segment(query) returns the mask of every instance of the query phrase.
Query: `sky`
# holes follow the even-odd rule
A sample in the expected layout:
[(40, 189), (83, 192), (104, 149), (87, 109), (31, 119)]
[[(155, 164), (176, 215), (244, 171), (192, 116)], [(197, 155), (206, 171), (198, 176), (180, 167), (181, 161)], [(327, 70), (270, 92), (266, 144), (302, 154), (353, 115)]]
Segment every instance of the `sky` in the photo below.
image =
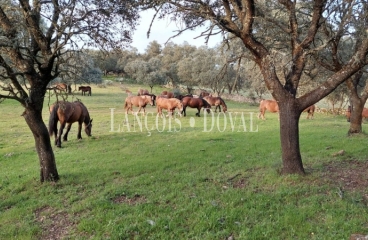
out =
[[(155, 40), (164, 48), (164, 45), (170, 37), (177, 33), (173, 31), (180, 29), (180, 27), (174, 22), (170, 22), (168, 19), (164, 20), (160, 20), (156, 19), (153, 24), (151, 30), (149, 38), (147, 38), (147, 33), (154, 12), (151, 10), (143, 13), (141, 16), (140, 24), (135, 31), (133, 37), (133, 41), (131, 46), (137, 48), (139, 53), (144, 53), (149, 43)], [(193, 39), (198, 36), (203, 30), (199, 29), (195, 31), (186, 31), (179, 36), (174, 38), (170, 39), (170, 41), (180, 45), (186, 41), (190, 44), (198, 47), (206, 45), (204, 37)], [(222, 39), (221, 35), (217, 35), (215, 36), (211, 36), (207, 46), (211, 48), (216, 46)]]

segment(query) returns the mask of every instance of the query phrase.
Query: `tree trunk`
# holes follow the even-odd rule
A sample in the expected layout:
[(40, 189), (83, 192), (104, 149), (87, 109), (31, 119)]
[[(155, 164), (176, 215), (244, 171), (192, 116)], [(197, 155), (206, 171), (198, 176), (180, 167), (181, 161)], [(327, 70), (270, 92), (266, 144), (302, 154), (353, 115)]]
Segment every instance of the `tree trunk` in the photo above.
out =
[(350, 108), (351, 110), (350, 119), (347, 120), (350, 121), (350, 125), (348, 133), (348, 135), (360, 133), (362, 133), (362, 113), (364, 106), (364, 104), (359, 100), (361, 99), (356, 99), (353, 97), (352, 96)]
[(51, 143), (47, 128), (42, 118), (42, 111), (33, 109), (31, 106), (28, 106), (23, 114), (23, 115), (29, 127), (33, 134), (35, 141), (35, 147), (38, 154), (40, 166), (40, 182), (49, 181), (55, 181), (59, 180), (58, 172), (56, 166), (55, 158), (51, 144)]
[(280, 116), (280, 138), (281, 142), (282, 154), (283, 167), (280, 173), (287, 174), (304, 174), (305, 172), (303, 167), (302, 160), (300, 152), (299, 139), (299, 121), (301, 112), (295, 103), (295, 99), (289, 99), (284, 102), (279, 102)]

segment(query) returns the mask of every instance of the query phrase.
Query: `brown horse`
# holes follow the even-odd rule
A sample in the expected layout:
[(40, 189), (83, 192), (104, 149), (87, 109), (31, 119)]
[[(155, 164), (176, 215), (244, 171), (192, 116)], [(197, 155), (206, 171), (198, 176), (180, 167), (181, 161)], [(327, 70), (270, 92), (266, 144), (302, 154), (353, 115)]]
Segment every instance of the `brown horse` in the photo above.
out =
[(176, 98), (180, 100), (183, 100), (184, 97), (192, 97), (193, 99), (193, 94), (181, 95), (181, 94), (175, 97)]
[(174, 111), (177, 107), (181, 117), (181, 113), (183, 110), (183, 105), (181, 101), (175, 98), (167, 98), (158, 96), (156, 102), (158, 115), (159, 115), (163, 116), (162, 111), (162, 109), (166, 109), (169, 113), (170, 116), (173, 116)]
[(63, 83), (57, 83), (54, 87), (53, 85), (53, 89), (58, 90), (61, 92), (61, 91), (65, 91), (66, 92), (71, 93), (71, 86), (67, 84)]
[(150, 94), (148, 90), (144, 89), (139, 89), (137, 94), (138, 96), (145, 95), (149, 95)]
[(80, 86), (78, 90), (81, 91), (82, 91), (82, 95), (85, 95), (87, 91), (89, 93), (86, 95), (91, 96), (91, 87), (89, 86)]
[[(63, 141), (67, 141), (67, 137), (73, 123), (78, 121), (78, 131), (77, 138), (82, 139), (81, 133), (82, 123), (84, 123), (85, 131), (88, 136), (91, 136), (92, 122), (93, 119), (90, 118), (89, 113), (85, 105), (78, 101), (72, 102), (59, 101), (50, 107), (49, 132), (49, 136), (55, 135), (55, 144), (57, 147), (61, 147), (61, 137), (63, 133), (63, 130), (68, 123), (66, 132), (63, 137)], [(60, 128), (58, 133), (57, 124), (60, 120)]]
[(132, 106), (139, 107), (139, 108), (136, 114), (138, 114), (141, 110), (143, 107), (143, 114), (145, 114), (145, 108), (147, 104), (150, 104), (151, 106), (155, 105), (153, 103), (153, 99), (151, 96), (147, 95), (143, 95), (139, 96), (128, 96), (125, 100), (125, 105), (124, 107), (126, 111), (126, 114), (128, 114), (129, 108), (131, 111), (133, 115), (134, 113)]
[(260, 104), (259, 109), (258, 119), (261, 118), (264, 120), (265, 120), (265, 111), (267, 110), (274, 113), (279, 111), (278, 103), (274, 100), (261, 100)]
[(310, 106), (303, 111), (303, 112), (307, 112), (308, 113), (307, 118), (308, 119), (312, 119), (314, 118), (315, 106), (316, 105), (312, 105)]
[(164, 91), (159, 95), (167, 98), (174, 98), (174, 93), (172, 92)]
[(126, 92), (128, 96), (133, 96), (133, 94), (130, 90), (126, 89), (125, 92)]
[[(347, 121), (350, 122), (351, 112), (351, 106), (348, 106), (348, 108), (346, 112)], [(362, 113), (362, 119), (364, 118), (368, 118), (368, 110), (367, 108), (363, 108)]]
[(213, 96), (211, 94), (205, 91), (202, 91), (199, 96), (200, 97), (202, 98), (208, 96)]
[(202, 98), (207, 101), (211, 106), (215, 106), (215, 112), (217, 112), (217, 107), (219, 110), (220, 113), (221, 111), (221, 105), (223, 109), (223, 112), (227, 113), (227, 106), (224, 100), (220, 97), (219, 97), (206, 96)]
[(186, 107), (197, 108), (198, 112), (197, 111), (196, 116), (200, 117), (200, 111), (203, 107), (204, 108), (207, 110), (207, 113), (210, 113), (211, 105), (205, 100), (201, 98), (184, 97), (182, 100), (183, 108), (183, 113), (185, 117), (186, 115)]

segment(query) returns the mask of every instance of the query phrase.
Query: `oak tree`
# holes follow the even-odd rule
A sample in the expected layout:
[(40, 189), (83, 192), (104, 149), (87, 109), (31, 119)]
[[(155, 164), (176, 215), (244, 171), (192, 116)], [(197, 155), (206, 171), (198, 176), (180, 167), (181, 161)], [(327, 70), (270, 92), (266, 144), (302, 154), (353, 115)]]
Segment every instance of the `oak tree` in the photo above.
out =
[(42, 117), (42, 112), (46, 90), (48, 83), (59, 76), (61, 69), (67, 69), (68, 62), (63, 57), (66, 53), (76, 51), (88, 47), (92, 47), (104, 49), (110, 49), (127, 46), (131, 40), (131, 32), (135, 26), (138, 15), (132, 1), (128, 0), (95, 1), (91, 0), (56, 0), (50, 1), (30, 0), (19, 0), (15, 1), (0, 1), (0, 86), (1, 90), (0, 99), (17, 100), (24, 108), (23, 116), (34, 137), (36, 150), (39, 158), (40, 174), (40, 181), (55, 181), (59, 179), (55, 158), (46, 126)]

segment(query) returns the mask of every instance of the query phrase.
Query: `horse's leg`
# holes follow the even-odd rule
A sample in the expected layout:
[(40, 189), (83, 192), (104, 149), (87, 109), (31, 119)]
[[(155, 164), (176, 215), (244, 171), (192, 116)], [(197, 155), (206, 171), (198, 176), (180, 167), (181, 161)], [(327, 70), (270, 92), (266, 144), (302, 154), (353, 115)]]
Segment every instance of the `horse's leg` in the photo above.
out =
[(221, 112), (221, 106), (219, 105), (218, 104), (219, 112)]
[(57, 147), (61, 147), (61, 138), (63, 131), (63, 130), (65, 127), (66, 123), (61, 123), (60, 121), (61, 125), (60, 123), (60, 128), (58, 134), (57, 140), (56, 141), (56, 145)]
[(186, 107), (187, 106), (183, 107), (183, 111), (182, 112), (185, 118), (186, 114)]
[(140, 112), (142, 108), (142, 106), (140, 104), (138, 111), (137, 110), (136, 114), (137, 116)]
[(197, 107), (198, 113), (197, 111), (196, 116), (200, 117), (200, 112), (201, 108), (199, 107)]
[(78, 130), (77, 139), (82, 139), (81, 133), (82, 125), (82, 121), (78, 122)]
[(72, 124), (73, 123), (68, 123), (66, 130), (66, 131), (63, 137), (63, 141), (67, 141), (68, 134), (71, 128)]

